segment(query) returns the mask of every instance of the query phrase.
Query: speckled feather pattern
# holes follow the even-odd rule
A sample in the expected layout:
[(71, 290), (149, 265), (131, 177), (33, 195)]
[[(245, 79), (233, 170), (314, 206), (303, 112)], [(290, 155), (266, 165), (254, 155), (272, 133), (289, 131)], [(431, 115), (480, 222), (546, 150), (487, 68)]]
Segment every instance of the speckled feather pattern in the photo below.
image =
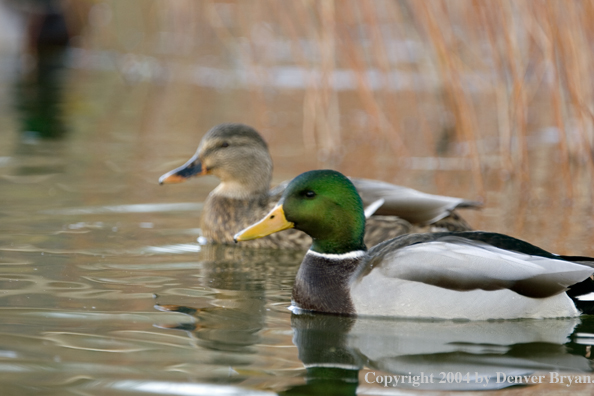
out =
[[(268, 213), (280, 199), (280, 195), (264, 195), (251, 198), (241, 199), (229, 198), (212, 194), (206, 199), (202, 220), (202, 228), (204, 236), (212, 242), (226, 244), (234, 244), (233, 236), (239, 231), (258, 221)], [(292, 229), (281, 232), (257, 240), (242, 242), (242, 246), (257, 248), (307, 249), (311, 244), (311, 237), (300, 231)]]
[[(269, 194), (242, 199), (230, 198), (212, 194), (206, 199), (202, 219), (202, 230), (205, 237), (212, 242), (226, 244), (234, 244), (233, 236), (239, 231), (261, 220), (278, 202), (284, 189), (278, 187)], [(450, 215), (430, 225), (422, 226), (414, 225), (405, 220), (395, 216), (373, 216), (366, 221), (365, 244), (369, 247), (374, 246), (382, 242), (404, 234), (446, 231), (464, 231), (472, 229), (456, 212), (452, 212)], [(259, 239), (243, 242), (242, 245), (256, 248), (307, 249), (311, 246), (311, 238), (301, 231), (291, 229)]]

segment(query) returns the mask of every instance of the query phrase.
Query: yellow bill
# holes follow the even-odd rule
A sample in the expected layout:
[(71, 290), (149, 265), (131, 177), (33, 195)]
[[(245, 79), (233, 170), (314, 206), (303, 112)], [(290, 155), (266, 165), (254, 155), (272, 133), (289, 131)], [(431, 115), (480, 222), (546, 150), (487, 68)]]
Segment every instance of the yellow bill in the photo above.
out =
[(294, 227), (294, 223), (287, 221), (282, 205), (278, 205), (262, 219), (258, 222), (235, 234), (234, 238), (235, 242), (251, 240), (261, 238), (271, 234), (277, 232)]

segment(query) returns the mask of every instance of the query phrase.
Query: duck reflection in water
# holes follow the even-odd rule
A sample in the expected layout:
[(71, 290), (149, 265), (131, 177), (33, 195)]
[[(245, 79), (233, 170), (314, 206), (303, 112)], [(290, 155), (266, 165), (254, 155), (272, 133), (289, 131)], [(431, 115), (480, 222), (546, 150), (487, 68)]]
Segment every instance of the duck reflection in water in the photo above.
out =
[[(546, 373), (555, 372), (592, 373), (591, 361), (587, 358), (589, 349), (575, 342), (569, 342), (570, 337), (580, 323), (579, 319), (524, 320), (518, 321), (480, 321), (470, 322), (395, 320), (345, 317), (321, 314), (301, 314), (292, 316), (293, 340), (299, 351), (299, 357), (307, 369), (309, 377), (319, 382), (321, 372), (332, 379), (328, 372), (345, 373), (343, 380), (348, 383), (358, 379), (361, 387), (380, 386), (375, 379), (380, 377), (393, 376), (389, 387), (429, 390), (490, 390), (503, 388), (518, 384), (503, 381), (503, 376), (530, 376), (537, 372)], [(581, 328), (592, 328), (592, 320), (588, 325), (585, 321)], [(453, 376), (459, 372), (463, 380), (459, 381)], [(394, 377), (400, 381), (396, 386)]]
[(47, 139), (58, 140), (64, 138), (67, 128), (64, 122), (63, 111), (63, 93), (68, 64), (68, 51), (71, 38), (79, 31), (81, 27), (68, 22), (67, 12), (73, 12), (62, 6), (62, 2), (53, 0), (30, 0), (17, 2), (13, 1), (7, 3), (24, 16), (26, 21), (25, 40), (21, 65), (21, 77), (15, 85), (15, 101), (20, 114), (21, 124), (22, 142), (26, 144), (35, 142), (40, 139)]
[[(579, 335), (594, 330), (594, 321), (588, 317), (560, 319), (498, 321), (471, 321), (467, 322), (403, 320), (355, 317), (309, 313), (290, 316), (294, 344), (298, 349), (299, 358), (305, 367), (305, 383), (290, 387), (278, 393), (284, 395), (355, 395), (365, 389), (385, 387), (376, 380), (389, 376), (392, 380), (387, 389), (450, 390), (493, 390), (521, 384), (528, 385), (533, 383), (517, 383), (516, 378), (546, 375), (541, 384), (548, 384), (550, 373), (565, 372), (587, 378), (592, 371), (588, 342)], [(178, 306), (158, 306), (159, 310), (179, 312), (193, 316), (198, 321), (192, 326), (169, 327), (189, 331), (197, 338), (210, 338), (210, 348), (224, 340), (225, 349), (230, 350), (239, 346), (246, 348), (257, 338), (258, 326), (253, 326), (248, 313), (217, 307), (200, 309)], [(234, 384), (241, 384), (240, 377), (234, 380)], [(514, 378), (508, 381), (503, 378)]]
[[(192, 316), (199, 320), (195, 323), (173, 326), (173, 328), (190, 331), (199, 346), (214, 350), (242, 352), (250, 352), (250, 347), (260, 341), (259, 332), (265, 325), (266, 282), (271, 278), (292, 280), (300, 259), (300, 252), (258, 249), (242, 249), (232, 246), (207, 244), (201, 247), (197, 271), (198, 285), (192, 280), (192, 287), (199, 286), (203, 290), (208, 290), (210, 298), (204, 302), (210, 306), (198, 308), (169, 304), (172, 298), (161, 297), (157, 306), (157, 310), (178, 312)], [(275, 265), (281, 262), (285, 265)]]

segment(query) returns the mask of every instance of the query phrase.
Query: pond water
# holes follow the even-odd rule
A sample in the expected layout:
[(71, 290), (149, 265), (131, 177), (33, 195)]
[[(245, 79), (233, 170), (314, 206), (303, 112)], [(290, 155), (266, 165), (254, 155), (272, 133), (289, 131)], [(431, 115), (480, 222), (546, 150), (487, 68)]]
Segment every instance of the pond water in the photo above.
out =
[[(140, 81), (130, 82), (113, 70), (97, 70), (80, 62), (66, 67), (63, 58), (50, 58), (34, 80), (18, 72), (19, 56), (2, 56), (0, 112), (0, 395), (291, 395), (406, 394), (424, 390), (492, 390), (515, 385), (515, 376), (527, 376), (530, 387), (508, 391), (514, 393), (547, 391), (591, 394), (594, 384), (575, 384), (591, 377), (591, 346), (594, 329), (593, 318), (488, 322), (446, 322), (358, 319), (321, 315), (293, 315), (288, 309), (292, 286), (303, 252), (255, 250), (232, 246), (214, 246), (198, 244), (201, 203), (217, 181), (206, 178), (175, 186), (158, 186), (158, 176), (185, 161), (193, 153), (203, 133), (218, 122), (235, 121), (258, 124), (249, 91), (173, 84), (165, 86)], [(395, 169), (389, 150), (381, 149), (371, 164), (366, 151), (335, 166), (349, 174), (397, 182), (432, 193), (487, 199), (485, 210), (463, 214), (474, 227), (512, 234), (560, 253), (593, 254), (591, 200), (577, 186), (573, 205), (558, 200), (558, 187), (552, 183), (539, 185), (536, 195), (521, 199), (517, 182), (486, 179), (487, 196), (480, 197), (466, 170)], [(271, 143), (277, 182), (319, 165), (333, 166), (305, 149), (299, 128), (301, 97), (291, 92), (279, 94), (273, 127), (262, 130)], [(559, 383), (559, 375), (572, 375), (573, 384)], [(347, 154), (359, 143), (346, 141)]]

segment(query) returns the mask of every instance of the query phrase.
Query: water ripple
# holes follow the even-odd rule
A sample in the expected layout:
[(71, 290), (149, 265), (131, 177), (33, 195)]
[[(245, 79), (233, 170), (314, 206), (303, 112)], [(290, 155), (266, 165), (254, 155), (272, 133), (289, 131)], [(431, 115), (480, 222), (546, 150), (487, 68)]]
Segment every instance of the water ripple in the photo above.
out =
[(128, 264), (106, 263), (100, 263), (80, 264), (79, 268), (87, 270), (100, 270), (113, 269), (131, 271), (141, 270), (154, 271), (163, 271), (186, 270), (195, 270), (201, 268), (200, 262), (183, 262), (179, 263), (169, 262), (163, 263), (154, 263), (150, 264), (146, 263), (138, 264)]
[(43, 214), (56, 215), (78, 215), (101, 214), (126, 213), (151, 213), (160, 212), (183, 211), (202, 211), (203, 203), (164, 203), (160, 204), (156, 203), (151, 203), (149, 204), (134, 204), (126, 205), (104, 206), (87, 207), (46, 210), (39, 212)]
[(177, 245), (156, 246), (152, 246), (146, 247), (140, 250), (140, 252), (153, 253), (164, 254), (168, 254), (172, 253), (175, 254), (179, 254), (197, 252), (201, 251), (201, 246), (197, 244), (175, 244)]
[[(187, 315), (170, 311), (166, 314), (159, 312), (140, 312), (136, 313), (122, 312), (90, 312), (59, 310), (48, 310), (17, 308), (0, 308), (0, 316), (5, 322), (8, 317), (18, 316), (32, 318), (54, 319), (63, 324), (65, 320), (74, 321), (113, 323), (117, 322), (132, 323), (147, 323), (152, 324), (158, 321), (160, 323), (193, 323), (194, 319)], [(171, 334), (149, 333), (162, 338), (177, 337)], [(139, 331), (131, 330), (119, 330), (114, 333), (140, 333)], [(0, 352), (0, 356), (6, 352)], [(141, 332), (145, 334), (150, 332)]]
[(149, 349), (149, 346), (143, 346), (138, 342), (132, 342), (128, 340), (124, 340), (111, 336), (103, 336), (77, 333), (63, 332), (46, 332), (43, 337), (47, 340), (51, 341), (62, 347), (81, 350), (107, 352), (125, 353), (145, 351)]
[(174, 278), (168, 277), (147, 276), (131, 277), (120, 278), (116, 279), (112, 278), (97, 277), (83, 276), (82, 278), (88, 280), (92, 282), (104, 284), (118, 284), (133, 285), (154, 286), (165, 282), (174, 280)]
[(120, 381), (115, 381), (111, 384), (111, 388), (121, 390), (163, 395), (198, 396), (203, 395), (234, 396), (268, 396), (277, 395), (277, 393), (246, 389), (233, 386), (223, 385), (205, 384), (157, 381), (125, 380)]
[(0, 251), (11, 252), (33, 253), (37, 252), (42, 254), (67, 255), (105, 256), (145, 255), (164, 254), (182, 254), (195, 253), (201, 251), (201, 245), (197, 244), (175, 244), (159, 246), (146, 246), (138, 248), (128, 249), (103, 249), (75, 250), (50, 249), (37, 247), (31, 244), (23, 244), (15, 246), (0, 246)]

